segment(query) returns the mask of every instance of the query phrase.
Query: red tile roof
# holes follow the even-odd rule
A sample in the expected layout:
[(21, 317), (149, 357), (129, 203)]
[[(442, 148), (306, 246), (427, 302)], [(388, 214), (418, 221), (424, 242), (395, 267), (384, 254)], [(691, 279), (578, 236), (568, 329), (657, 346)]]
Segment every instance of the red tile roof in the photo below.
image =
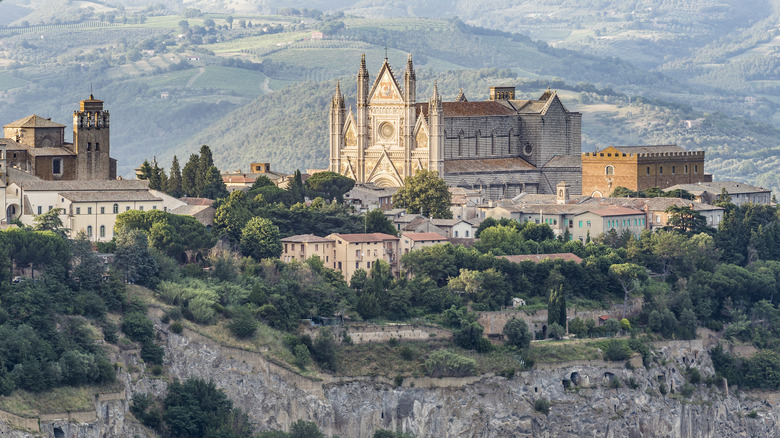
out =
[(544, 260), (556, 260), (573, 261), (579, 264), (583, 261), (581, 258), (572, 253), (555, 253), (553, 254), (520, 255), (498, 256), (499, 257), (504, 258), (512, 262), (517, 263), (528, 261), (532, 261), (538, 263)]
[(394, 236), (382, 233), (354, 234), (344, 234), (334, 233), (329, 236), (335, 237), (351, 243), (376, 242), (380, 241), (393, 240), (399, 240), (399, 238)]
[(437, 233), (403, 233), (403, 236), (415, 241), (447, 241), (447, 238)]

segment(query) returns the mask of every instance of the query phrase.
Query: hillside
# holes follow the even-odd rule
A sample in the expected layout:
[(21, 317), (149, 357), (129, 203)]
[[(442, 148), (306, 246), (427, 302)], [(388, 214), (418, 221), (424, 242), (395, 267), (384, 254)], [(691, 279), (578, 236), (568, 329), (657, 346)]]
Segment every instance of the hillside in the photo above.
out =
[[(527, 97), (535, 97), (549, 85), (564, 91), (566, 105), (584, 112), (584, 151), (613, 144), (676, 142), (688, 148), (703, 148), (711, 154), (708, 170), (723, 178), (736, 178), (776, 188), (777, 132), (772, 125), (777, 100), (771, 95), (744, 95), (749, 88), (738, 74), (730, 84), (719, 76), (725, 65), (708, 73), (695, 66), (716, 56), (722, 48), (715, 40), (737, 39), (730, 26), (744, 26), (743, 36), (772, 23), (772, 17), (757, 21), (736, 12), (732, 20), (709, 21), (689, 37), (691, 46), (711, 44), (711, 49), (693, 54), (669, 50), (668, 59), (652, 61), (669, 74), (642, 69), (611, 55), (620, 51), (602, 51), (566, 44), (547, 35), (550, 45), (523, 35), (469, 25), (460, 20), (407, 17), (426, 13), (429, 2), (415, 3), (402, 18), (375, 19), (339, 14), (327, 15), (311, 10), (278, 10), (280, 2), (262, 1), (258, 9), (286, 15), (206, 14), (193, 8), (217, 4), (206, 1), (192, 5), (147, 6), (147, 1), (129, 2), (123, 9), (98, 3), (55, 1), (44, 12), (34, 0), (17, 0), (0, 3), (0, 11), (18, 17), (9, 28), (0, 28), (0, 119), (5, 123), (36, 113), (67, 124), (71, 110), (92, 90), (112, 112), (112, 155), (119, 159), (120, 174), (129, 175), (143, 157), (157, 156), (166, 166), (174, 153), (183, 158), (201, 144), (213, 145), (218, 166), (231, 169), (246, 167), (251, 160), (269, 160), (280, 170), (321, 167), (326, 163), (326, 109), (336, 78), (342, 78), (350, 95), (360, 54), (366, 53), (371, 75), (375, 73), (386, 54), (401, 76), (406, 54), (413, 53), (418, 74), (420, 99), (425, 100), (435, 79), (446, 98), (453, 98), (461, 87), (471, 99), (484, 99), (489, 85), (518, 84)], [(515, 16), (533, 15), (511, 30), (530, 33), (531, 26), (551, 23), (532, 14), (534, 2), (524, 2), (522, 8), (507, 9), (499, 21), (507, 29)], [(686, 12), (673, 27), (670, 5), (662, 7), (653, 16), (676, 42), (694, 14)], [(563, 13), (565, 5), (550, 6), (564, 23), (592, 26), (600, 19), (583, 6), (579, 14)], [(364, 4), (334, 1), (314, 2), (308, 6), (330, 11)], [(463, 2), (454, 2), (454, 10), (468, 12), (466, 22), (488, 25)], [(720, 15), (703, 0), (693, 10), (703, 16)], [(487, 4), (484, 11), (492, 11), (504, 3)], [(311, 39), (316, 31), (325, 31), (324, 39)], [(697, 56), (697, 62), (686, 62), (684, 56)], [(741, 47), (760, 41), (747, 38)], [(683, 128), (689, 119), (697, 128)], [(771, 80), (765, 79), (765, 89), (771, 90)], [(23, 15), (26, 6), (37, 12)], [(736, 154), (753, 160), (735, 160)]]

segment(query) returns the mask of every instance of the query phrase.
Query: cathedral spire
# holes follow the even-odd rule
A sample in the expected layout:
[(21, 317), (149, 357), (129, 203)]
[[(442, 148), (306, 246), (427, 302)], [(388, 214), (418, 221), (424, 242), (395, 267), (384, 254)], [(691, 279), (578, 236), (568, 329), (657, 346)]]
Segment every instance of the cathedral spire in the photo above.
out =
[(404, 75), (404, 98), (406, 103), (412, 105), (416, 102), (416, 76), (414, 70), (412, 59), (412, 55), (410, 53), (408, 57), (405, 74)]
[(359, 70), (358, 77), (368, 77), (368, 71), (366, 66), (365, 55), (366, 54), (362, 54), (361, 57), (360, 69)]
[(332, 101), (332, 106), (338, 108), (344, 108), (345, 103), (344, 102), (344, 98), (340, 88), (340, 80), (337, 80), (337, 83), (336, 90), (333, 96)]
[(358, 106), (367, 104), (368, 99), (369, 87), (369, 74), (366, 66), (365, 55), (366, 54), (362, 54), (361, 59), (360, 67), (357, 80), (358, 84), (357, 96)]
[(409, 55), (408, 53), (408, 58), (406, 68), (405, 78), (416, 79), (416, 74), (415, 76), (411, 52)]

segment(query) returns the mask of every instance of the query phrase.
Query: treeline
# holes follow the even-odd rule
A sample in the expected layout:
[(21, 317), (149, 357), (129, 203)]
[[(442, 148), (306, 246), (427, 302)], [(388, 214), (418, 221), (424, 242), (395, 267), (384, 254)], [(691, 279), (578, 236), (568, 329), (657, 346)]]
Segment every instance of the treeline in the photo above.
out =
[(191, 154), (183, 169), (180, 168), (178, 158), (174, 155), (169, 173), (167, 175), (164, 168), (160, 168), (155, 159), (152, 166), (146, 159), (142, 164), (137, 175), (139, 179), (149, 180), (149, 188), (163, 191), (174, 197), (199, 197), (215, 199), (227, 196), (228, 192), (220, 171), (214, 164), (213, 156), (210, 147), (204, 144), (200, 150), (200, 154)]

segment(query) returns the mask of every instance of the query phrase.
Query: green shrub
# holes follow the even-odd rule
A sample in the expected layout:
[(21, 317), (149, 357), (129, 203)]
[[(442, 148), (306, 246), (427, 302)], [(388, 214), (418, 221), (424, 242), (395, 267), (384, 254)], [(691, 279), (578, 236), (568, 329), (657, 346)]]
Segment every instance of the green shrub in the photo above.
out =
[(391, 337), (388, 341), (388, 345), (391, 347), (397, 347), (399, 344), (399, 339), (395, 338), (396, 337)]
[(394, 384), (397, 388), (398, 387), (402, 386), (404, 379), (404, 377), (403, 376), (399, 374), (400, 375), (396, 375), (394, 379)]
[(178, 321), (173, 321), (175, 322), (171, 323), (169, 327), (171, 331), (172, 332), (176, 334), (181, 334), (183, 330), (183, 325)]
[(141, 357), (144, 361), (148, 363), (161, 365), (163, 362), (164, 353), (164, 349), (151, 340), (142, 344), (141, 353)]
[(549, 415), (550, 409), (550, 405), (551, 407), (550, 401), (545, 398), (540, 398), (535, 401), (534, 405), (534, 409), (537, 411), (542, 413), (546, 415)]
[(686, 383), (681, 387), (680, 392), (685, 398), (690, 398), (693, 394), (695, 388), (692, 384)]
[(428, 376), (435, 377), (459, 377), (475, 375), (476, 373), (477, 362), (473, 359), (456, 354), (456, 353), (445, 350), (438, 350), (431, 354), (424, 364), (424, 368)]
[(337, 366), (336, 355), (336, 346), (331, 329), (327, 328), (322, 328), (319, 331), (317, 336), (312, 345), (311, 353), (315, 361), (323, 368), (331, 371), (335, 371)]
[(688, 379), (691, 384), (695, 385), (700, 383), (702, 379), (701, 380), (701, 375), (700, 371), (696, 368), (688, 368), (687, 371)]
[(528, 348), (532, 339), (532, 335), (526, 322), (521, 319), (512, 318), (511, 320), (506, 323), (502, 331), (506, 339), (506, 344), (521, 348)]
[(607, 348), (605, 352), (605, 358), (610, 361), (620, 361), (628, 359), (630, 356), (630, 350), (625, 342), (617, 339), (613, 339), (608, 342)]
[(311, 359), (309, 349), (303, 344), (298, 344), (293, 348), (294, 360), (294, 364), (302, 370), (306, 369), (307, 366), (311, 363)]
[(748, 417), (752, 419), (753, 419), (757, 418), (758, 414), (757, 411), (753, 410), (747, 414), (747, 418)]
[(548, 334), (550, 338), (557, 340), (561, 340), (565, 334), (565, 330), (560, 324), (556, 323), (552, 323), (549, 327)]
[(122, 330), (132, 341), (139, 342), (144, 342), (151, 341), (154, 337), (154, 327), (152, 322), (145, 314), (138, 312), (130, 312), (132, 313), (125, 314), (122, 319)]
[(402, 346), (399, 352), (400, 356), (403, 360), (409, 361), (413, 360), (416, 355), (416, 351), (411, 347), (407, 345), (403, 345), (405, 346)]
[(668, 391), (666, 384), (662, 383), (659, 387), (659, 392), (662, 394), (660, 395), (665, 395), (669, 392)]
[(240, 307), (234, 311), (232, 319), (228, 325), (228, 327), (235, 336), (242, 339), (253, 337), (258, 327), (258, 324), (250, 310), (245, 307)]
[(620, 381), (617, 377), (614, 376), (610, 378), (609, 387), (612, 389), (619, 389), (622, 385)]

